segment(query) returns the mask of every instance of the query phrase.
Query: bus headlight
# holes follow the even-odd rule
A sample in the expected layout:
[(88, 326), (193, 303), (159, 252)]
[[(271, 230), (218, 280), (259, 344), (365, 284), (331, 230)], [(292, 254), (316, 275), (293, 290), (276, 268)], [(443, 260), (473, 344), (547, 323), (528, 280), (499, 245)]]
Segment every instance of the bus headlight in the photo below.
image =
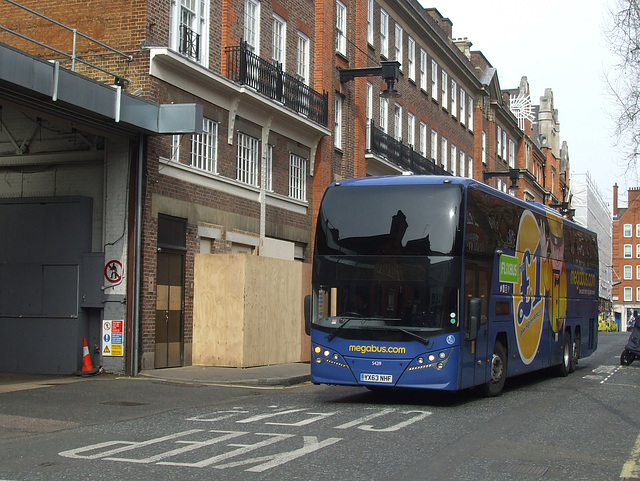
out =
[(441, 359), (445, 359), (446, 357), (446, 353), (444, 352), (440, 352), (438, 355), (439, 358)]
[(437, 357), (433, 354), (430, 354), (428, 357), (429, 362), (434, 362), (436, 358)]

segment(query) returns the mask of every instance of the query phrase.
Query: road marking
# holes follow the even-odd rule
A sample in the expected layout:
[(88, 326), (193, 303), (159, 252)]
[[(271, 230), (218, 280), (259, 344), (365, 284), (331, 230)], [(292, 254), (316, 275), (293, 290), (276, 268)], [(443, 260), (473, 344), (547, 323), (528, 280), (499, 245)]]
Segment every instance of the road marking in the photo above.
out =
[(632, 450), (629, 458), (623, 467), (620, 476), (622, 478), (640, 478), (640, 467), (637, 463), (637, 460), (640, 459), (640, 435), (639, 435)]

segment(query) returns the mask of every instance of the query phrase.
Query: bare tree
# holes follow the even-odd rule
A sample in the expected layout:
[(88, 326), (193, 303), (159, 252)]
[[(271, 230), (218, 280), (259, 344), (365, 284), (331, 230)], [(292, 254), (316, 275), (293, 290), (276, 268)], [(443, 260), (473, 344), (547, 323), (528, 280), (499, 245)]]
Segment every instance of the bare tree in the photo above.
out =
[(640, 155), (640, 0), (615, 0), (610, 23), (605, 34), (614, 57), (614, 71), (607, 73), (607, 82), (615, 100), (616, 110), (615, 114), (616, 136), (618, 145), (625, 157), (627, 174), (637, 174), (637, 161)]

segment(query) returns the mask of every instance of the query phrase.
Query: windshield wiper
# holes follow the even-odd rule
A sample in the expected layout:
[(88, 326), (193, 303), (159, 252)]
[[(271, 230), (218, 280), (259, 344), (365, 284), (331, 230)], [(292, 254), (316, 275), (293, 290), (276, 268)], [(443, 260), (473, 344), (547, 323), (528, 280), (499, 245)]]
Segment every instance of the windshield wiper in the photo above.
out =
[(426, 346), (430, 345), (429, 344), (429, 339), (426, 339), (419, 335), (400, 327), (386, 327), (385, 329), (391, 330), (395, 331), (400, 332), (421, 342)]
[(346, 318), (340, 318), (345, 320), (341, 324), (327, 336), (327, 341), (331, 341), (344, 326), (352, 320), (357, 319), (361, 319), (363, 318), (350, 317)]

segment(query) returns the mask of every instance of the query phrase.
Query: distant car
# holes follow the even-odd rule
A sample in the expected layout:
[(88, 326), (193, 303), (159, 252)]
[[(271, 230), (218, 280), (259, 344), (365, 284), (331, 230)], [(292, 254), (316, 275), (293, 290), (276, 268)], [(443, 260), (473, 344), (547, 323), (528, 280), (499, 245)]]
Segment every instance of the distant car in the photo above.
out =
[(598, 330), (602, 332), (616, 332), (619, 330), (616, 322), (612, 320), (600, 320), (598, 324)]

